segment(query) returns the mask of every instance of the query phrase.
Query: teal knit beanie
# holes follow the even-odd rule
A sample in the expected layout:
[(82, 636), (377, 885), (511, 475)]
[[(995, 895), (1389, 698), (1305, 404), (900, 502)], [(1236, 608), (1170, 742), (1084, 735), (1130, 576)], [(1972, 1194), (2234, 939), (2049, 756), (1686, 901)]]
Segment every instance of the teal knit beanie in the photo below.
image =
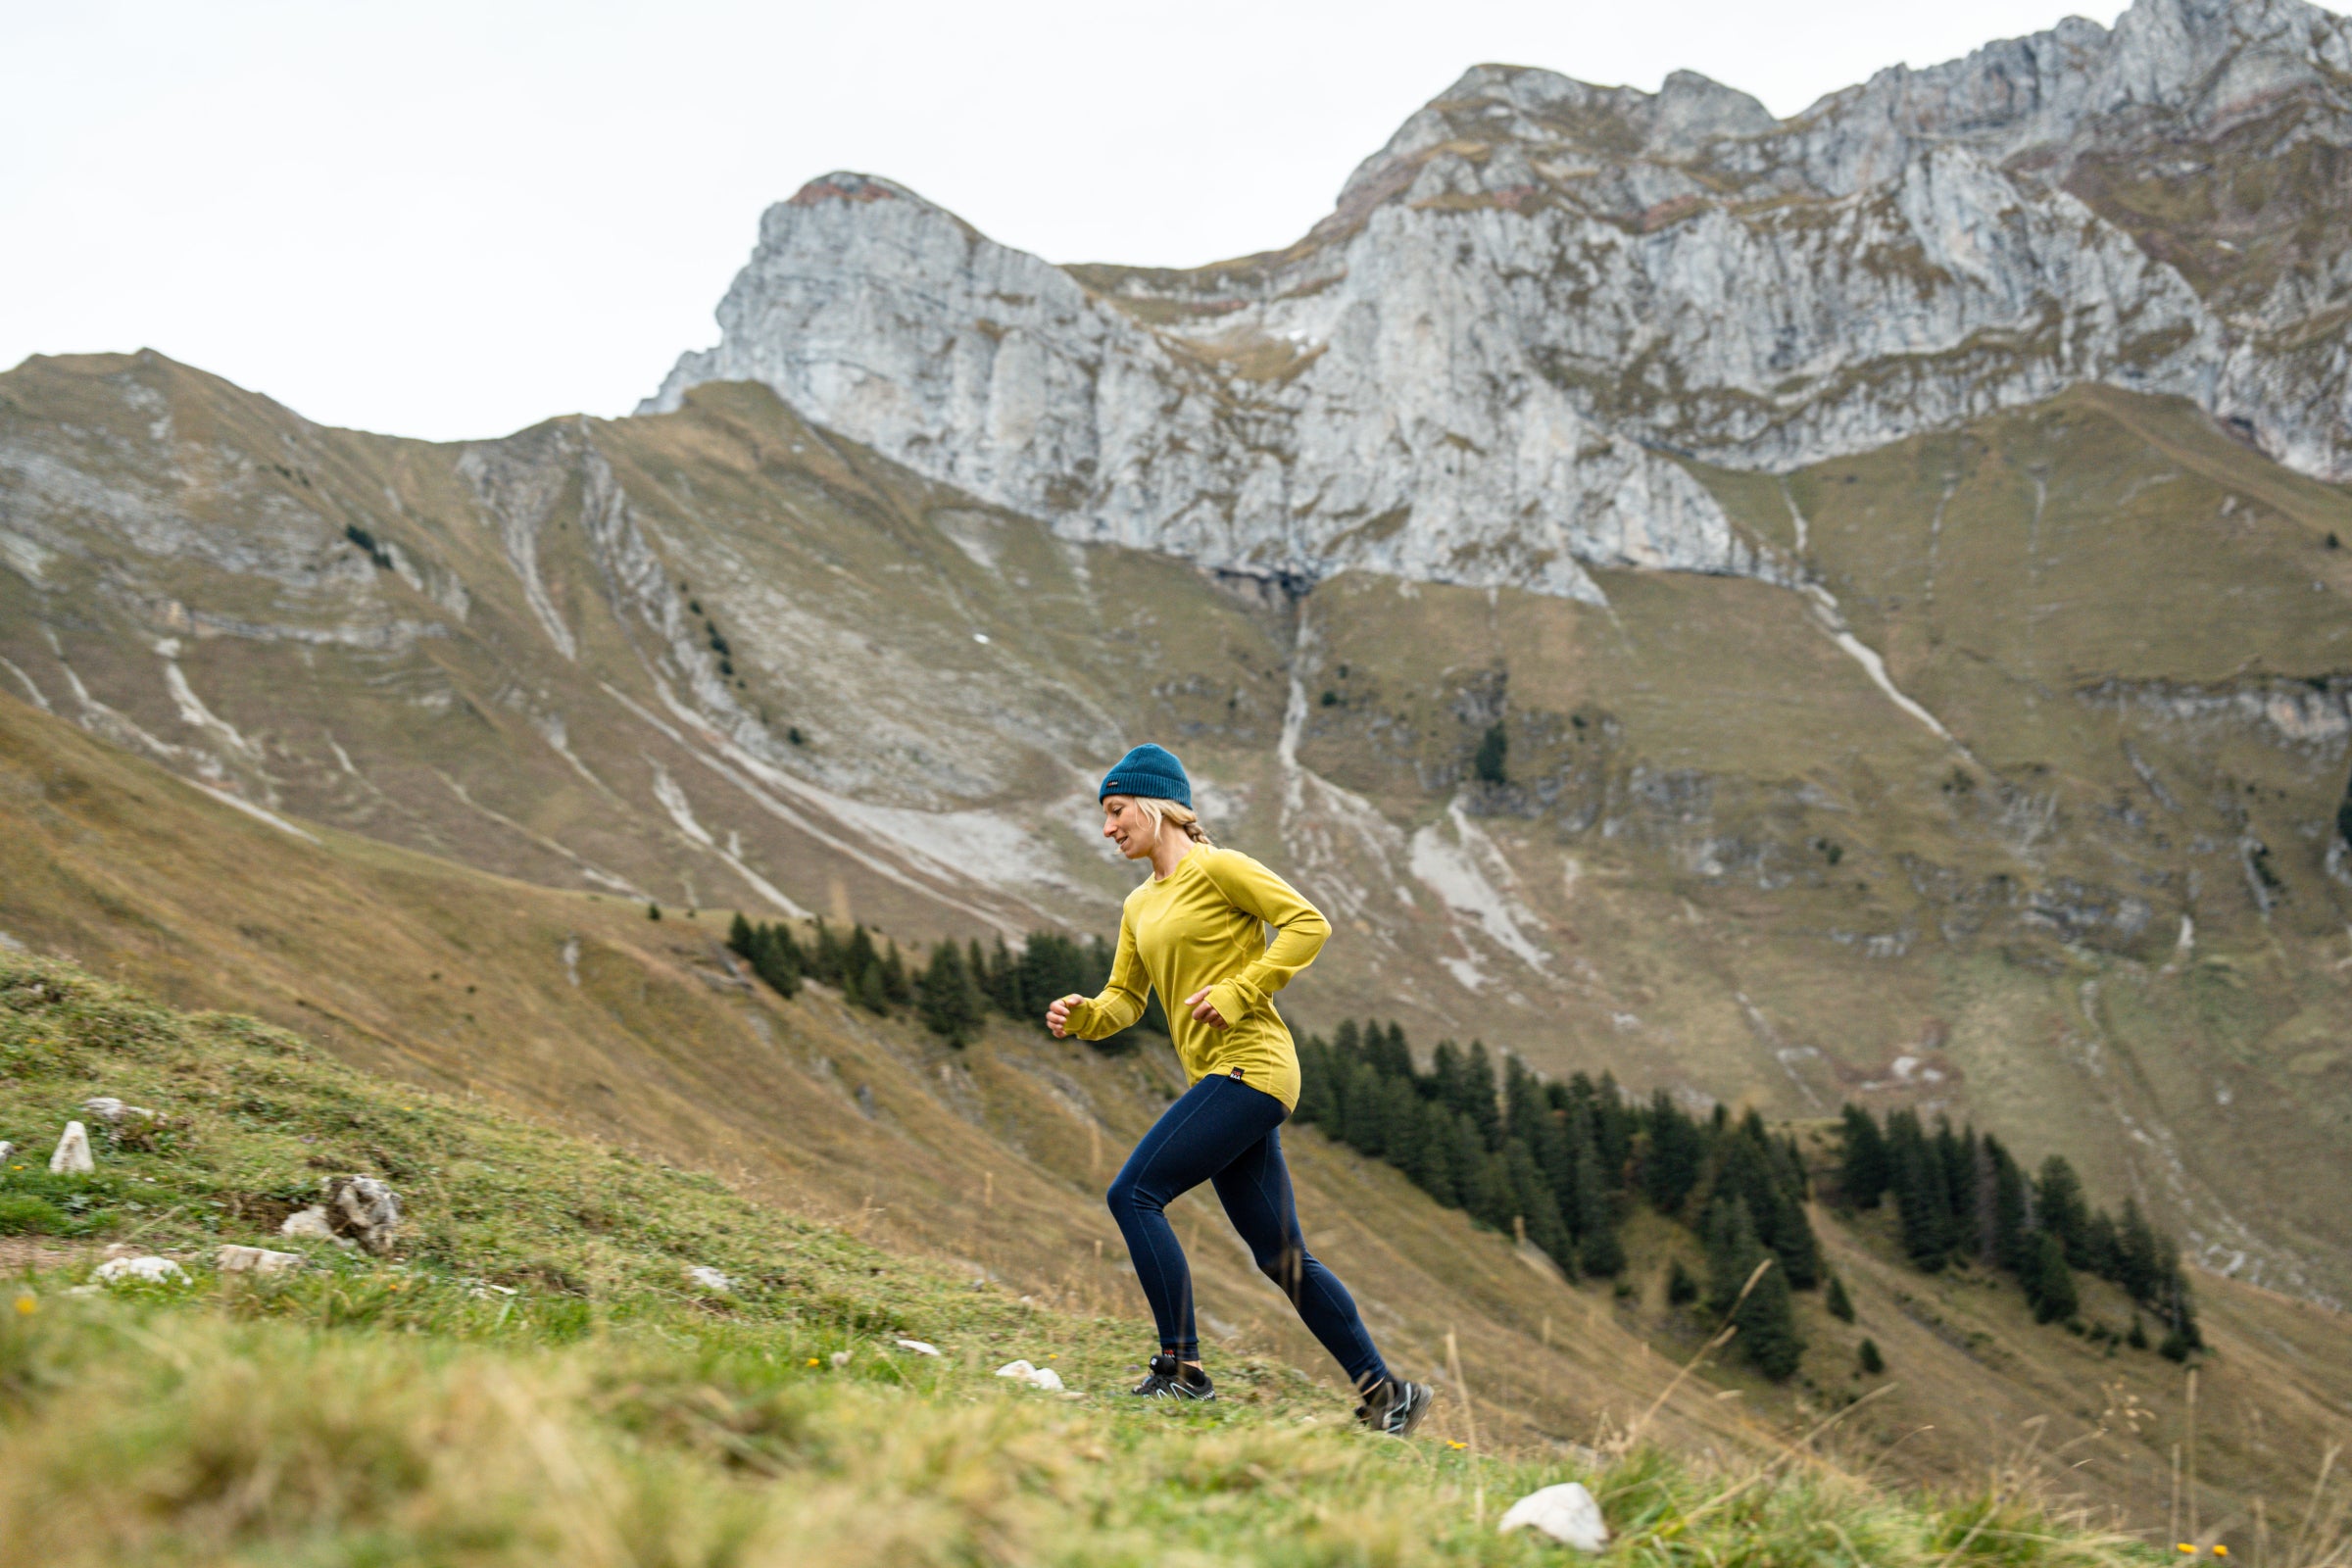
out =
[(1182, 764), (1173, 754), (1154, 744), (1147, 743), (1131, 749), (1104, 776), (1098, 797), (1099, 801), (1114, 794), (1173, 800), (1191, 809), (1192, 804), (1190, 784)]

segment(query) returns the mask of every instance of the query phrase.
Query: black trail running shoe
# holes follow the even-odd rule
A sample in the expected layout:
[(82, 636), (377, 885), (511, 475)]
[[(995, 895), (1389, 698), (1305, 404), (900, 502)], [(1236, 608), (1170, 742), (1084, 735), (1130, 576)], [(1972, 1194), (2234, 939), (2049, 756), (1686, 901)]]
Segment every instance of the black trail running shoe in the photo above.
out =
[(1425, 1415), (1434, 1397), (1433, 1391), (1426, 1385), (1390, 1378), (1368, 1392), (1356, 1411), (1356, 1420), (1370, 1430), (1401, 1438), (1409, 1435)]
[(1173, 1356), (1155, 1355), (1150, 1361), (1147, 1377), (1130, 1392), (1135, 1396), (1144, 1397), (1213, 1401), (1215, 1397), (1213, 1383), (1204, 1373), (1184, 1366)]

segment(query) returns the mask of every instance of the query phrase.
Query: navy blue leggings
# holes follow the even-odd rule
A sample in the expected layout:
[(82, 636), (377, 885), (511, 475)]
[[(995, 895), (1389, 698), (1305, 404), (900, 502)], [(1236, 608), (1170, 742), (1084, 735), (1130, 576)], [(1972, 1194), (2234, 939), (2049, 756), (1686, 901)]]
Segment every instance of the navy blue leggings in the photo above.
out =
[(1306, 1250), (1277, 1129), (1289, 1112), (1279, 1100), (1231, 1076), (1204, 1078), (1177, 1101), (1145, 1135), (1108, 1190), (1107, 1199), (1153, 1312), (1164, 1352), (1190, 1362), (1200, 1359), (1190, 1271), (1178, 1239), (1163, 1212), (1168, 1201), (1208, 1180), (1258, 1267), (1290, 1299), (1306, 1326), (1362, 1390), (1387, 1377), (1387, 1370), (1345, 1286)]

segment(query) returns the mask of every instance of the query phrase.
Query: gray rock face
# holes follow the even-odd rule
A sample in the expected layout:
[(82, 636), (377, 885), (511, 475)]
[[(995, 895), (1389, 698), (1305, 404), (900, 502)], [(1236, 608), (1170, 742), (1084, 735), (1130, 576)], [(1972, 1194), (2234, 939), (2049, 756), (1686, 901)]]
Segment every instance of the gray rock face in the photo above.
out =
[[(1654, 95), (1513, 68), (1478, 67), (1412, 119), (1349, 179), (1333, 214), (1290, 249), (1190, 272), (1057, 267), (1000, 245), (898, 184), (854, 172), (823, 176), (764, 215), (756, 253), (719, 307), (720, 343), (682, 358), (645, 412), (667, 411), (704, 380), (762, 380), (805, 413), (932, 476), (1050, 519), (1066, 535), (1169, 551), (1226, 569), (1312, 578), (1344, 567), (1597, 598), (1588, 565), (1634, 565), (1791, 578), (1802, 569), (1731, 526), (1690, 463), (1774, 470), (1862, 450), (2091, 380), (2190, 397), (2289, 465), (2331, 479), (2352, 476), (2352, 368), (2338, 317), (2352, 291), (2346, 246), (2311, 242), (2312, 223), (2332, 234), (2334, 155), (2352, 142), (2352, 29), (2300, 0), (2141, 0), (2110, 30), (2081, 20), (1926, 71), (1890, 70), (1781, 122), (1741, 93), (1680, 72)], [(2301, 156), (2297, 176), (2253, 195), (2234, 173)]]

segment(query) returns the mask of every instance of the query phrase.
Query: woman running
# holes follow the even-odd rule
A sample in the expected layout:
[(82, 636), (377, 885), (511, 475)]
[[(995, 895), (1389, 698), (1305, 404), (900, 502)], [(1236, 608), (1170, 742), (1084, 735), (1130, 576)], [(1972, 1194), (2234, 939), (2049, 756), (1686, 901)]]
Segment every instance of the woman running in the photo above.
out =
[[(1100, 1040), (1133, 1024), (1145, 1009), (1148, 988), (1158, 990), (1190, 1087), (1143, 1138), (1106, 1194), (1155, 1318), (1161, 1344), (1137, 1396), (1207, 1400), (1215, 1394), (1200, 1363), (1188, 1263), (1163, 1209), (1177, 1196), (1208, 1180), (1259, 1267), (1288, 1297), (1307, 1327), (1343, 1366), (1361, 1397), (1356, 1419), (1377, 1432), (1409, 1434), (1429, 1406), (1431, 1390), (1391, 1376), (1345, 1287), (1306, 1250), (1277, 1131), (1296, 1104), (1301, 1081), (1295, 1044), (1270, 997), (1312, 960), (1331, 931), (1328, 921), (1291, 886), (1250, 857), (1212, 846), (1191, 807), (1190, 781), (1173, 754), (1150, 743), (1133, 749), (1105, 776), (1099, 792), (1107, 836), (1129, 859), (1150, 859), (1153, 875), (1125, 898), (1114, 966), (1100, 997), (1057, 999), (1046, 1011), (1052, 1033)], [(1279, 929), (1270, 946), (1263, 938), (1266, 924)]]

